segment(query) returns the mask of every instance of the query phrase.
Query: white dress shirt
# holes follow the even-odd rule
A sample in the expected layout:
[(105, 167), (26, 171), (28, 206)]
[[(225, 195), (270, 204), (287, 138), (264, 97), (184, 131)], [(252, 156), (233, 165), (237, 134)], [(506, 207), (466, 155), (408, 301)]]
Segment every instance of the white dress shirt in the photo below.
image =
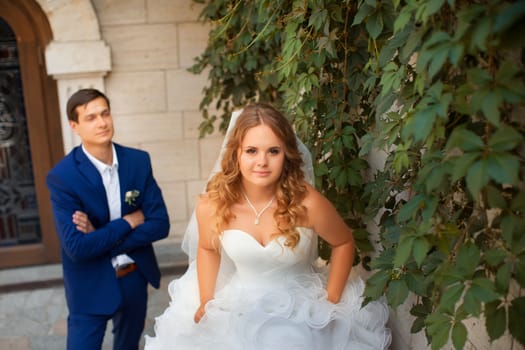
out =
[[(97, 159), (88, 152), (82, 144), (82, 149), (87, 157), (97, 169), (101, 176), (106, 193), (110, 215), (110, 221), (121, 217), (120, 185), (118, 174), (118, 160), (114, 145), (112, 145), (113, 157), (113, 161), (111, 166), (104, 163)], [(126, 254), (122, 254), (112, 258), (112, 264), (114, 268), (135, 262)]]

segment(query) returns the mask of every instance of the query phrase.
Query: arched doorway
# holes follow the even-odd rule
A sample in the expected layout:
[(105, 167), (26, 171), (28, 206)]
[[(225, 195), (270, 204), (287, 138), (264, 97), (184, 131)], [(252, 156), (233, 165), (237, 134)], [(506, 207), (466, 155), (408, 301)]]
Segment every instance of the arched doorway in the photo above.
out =
[(0, 197), (0, 268), (48, 263), (59, 261), (59, 246), (53, 223), (49, 196), (45, 183), (45, 177), (50, 168), (63, 156), (63, 148), (56, 82), (47, 75), (43, 51), (52, 38), (52, 33), (47, 19), (38, 4), (32, 1), (0, 0)]

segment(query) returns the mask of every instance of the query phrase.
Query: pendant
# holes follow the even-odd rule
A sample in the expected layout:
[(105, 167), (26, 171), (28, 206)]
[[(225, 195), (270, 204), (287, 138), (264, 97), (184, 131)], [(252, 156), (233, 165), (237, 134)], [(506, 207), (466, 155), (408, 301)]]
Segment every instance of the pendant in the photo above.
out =
[(259, 217), (256, 217), (254, 224), (257, 225), (259, 225), (260, 221), (259, 222)]

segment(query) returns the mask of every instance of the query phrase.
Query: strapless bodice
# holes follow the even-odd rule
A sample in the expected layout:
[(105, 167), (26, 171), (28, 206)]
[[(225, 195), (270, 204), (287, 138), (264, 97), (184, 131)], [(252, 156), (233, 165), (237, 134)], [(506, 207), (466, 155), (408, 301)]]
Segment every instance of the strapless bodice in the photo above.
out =
[(297, 228), (300, 238), (298, 243), (295, 247), (291, 248), (284, 245), (285, 237), (279, 236), (273, 239), (265, 246), (261, 245), (253, 236), (246, 232), (238, 229), (229, 229), (224, 231), (221, 237), (223, 250), (235, 265), (238, 277), (242, 280), (246, 280), (263, 279), (264, 280), (276, 278), (281, 280), (289, 275), (294, 275), (311, 272), (311, 265), (317, 254), (317, 243), (316, 236), (313, 230), (308, 228)]

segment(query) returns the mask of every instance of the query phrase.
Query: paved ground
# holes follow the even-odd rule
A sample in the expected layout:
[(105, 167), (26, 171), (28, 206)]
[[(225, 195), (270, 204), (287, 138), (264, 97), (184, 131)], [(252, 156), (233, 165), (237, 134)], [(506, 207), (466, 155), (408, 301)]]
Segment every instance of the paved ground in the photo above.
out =
[[(0, 350), (56, 350), (65, 349), (66, 339), (66, 327), (67, 309), (65, 303), (64, 289), (61, 280), (61, 265), (48, 265), (36, 267), (0, 270)], [(179, 244), (166, 244), (155, 247), (163, 275), (160, 288), (156, 290), (150, 287), (149, 295), (148, 312), (144, 334), (153, 335), (154, 318), (160, 314), (168, 305), (167, 285), (174, 278), (179, 275), (185, 270), (186, 256), (180, 250)], [(110, 350), (112, 344), (111, 323), (108, 324), (103, 350)]]

